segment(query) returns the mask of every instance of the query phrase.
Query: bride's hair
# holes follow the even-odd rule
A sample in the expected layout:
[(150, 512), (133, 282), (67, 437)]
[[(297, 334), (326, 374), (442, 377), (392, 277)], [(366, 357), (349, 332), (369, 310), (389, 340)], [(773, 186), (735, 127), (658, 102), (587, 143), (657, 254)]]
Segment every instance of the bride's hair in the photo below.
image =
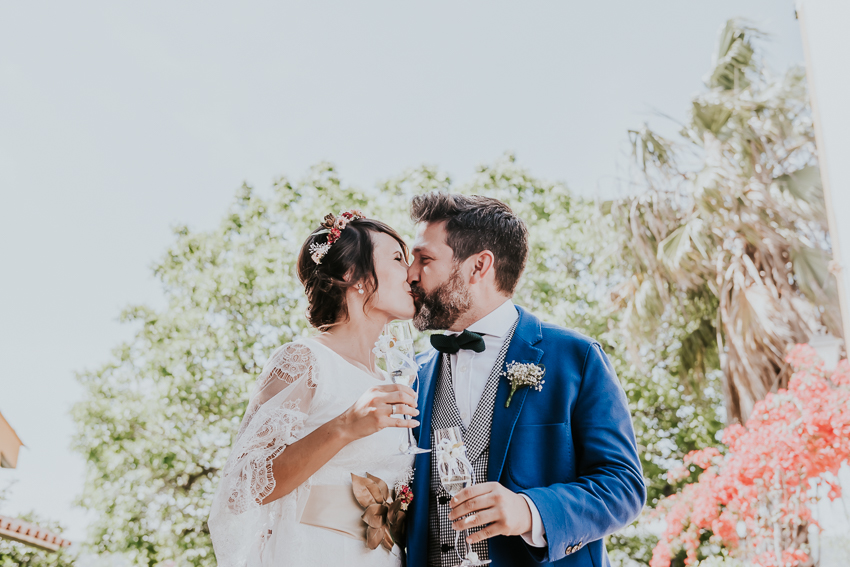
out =
[(308, 302), (307, 316), (311, 325), (323, 332), (335, 324), (348, 320), (349, 316), (345, 298), (346, 290), (360, 283), (364, 286), (366, 294), (365, 306), (369, 304), (378, 288), (378, 281), (374, 266), (373, 245), (370, 233), (386, 233), (401, 244), (404, 255), (408, 257), (408, 247), (400, 235), (391, 227), (380, 221), (372, 219), (357, 219), (349, 222), (338, 238), (331, 246), (318, 264), (313, 260), (310, 248), (314, 245), (320, 246), (327, 243), (328, 234), (323, 226), (317, 227), (305, 241), (300, 250), (297, 262), (297, 275), (304, 286)]

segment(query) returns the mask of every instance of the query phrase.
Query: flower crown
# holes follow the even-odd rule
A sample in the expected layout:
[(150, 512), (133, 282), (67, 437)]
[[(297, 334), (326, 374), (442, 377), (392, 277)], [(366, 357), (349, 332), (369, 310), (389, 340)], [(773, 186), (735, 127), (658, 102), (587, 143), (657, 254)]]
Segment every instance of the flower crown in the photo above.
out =
[(365, 216), (360, 210), (353, 209), (348, 211), (343, 212), (336, 218), (333, 214), (326, 215), (322, 223), (323, 230), (315, 234), (328, 234), (327, 242), (321, 244), (315, 243), (310, 245), (309, 250), (311, 254), (311, 258), (317, 265), (321, 264), (321, 261), (328, 252), (331, 246), (340, 238), (342, 230), (344, 230), (351, 221), (365, 218)]

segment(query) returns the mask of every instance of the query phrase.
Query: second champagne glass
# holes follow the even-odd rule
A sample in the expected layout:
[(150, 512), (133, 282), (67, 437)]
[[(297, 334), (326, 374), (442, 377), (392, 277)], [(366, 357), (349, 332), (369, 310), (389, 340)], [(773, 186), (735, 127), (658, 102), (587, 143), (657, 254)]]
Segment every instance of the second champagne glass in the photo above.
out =
[[(473, 468), (467, 456), (462, 434), (459, 427), (434, 430), (434, 448), (436, 452), (440, 482), (449, 494), (454, 497), (463, 489), (473, 485), (475, 481)], [(457, 532), (455, 540), (455, 550), (462, 562), (457, 567), (477, 567), (490, 564), (491, 560), (480, 560), (472, 550), (471, 546), (466, 540), (469, 530), (463, 529), (463, 536), (465, 555), (461, 555), (457, 545), (461, 532)]]
[[(415, 355), (412, 326), (410, 321), (394, 321), (386, 325), (385, 332), (389, 339), (386, 356), (387, 369), (393, 382), (397, 384), (402, 384), (412, 388), (418, 392), (418, 388), (413, 385), (418, 384), (418, 365), (415, 359)], [(430, 452), (430, 450), (418, 448), (411, 429), (407, 428), (407, 445), (400, 446), (400, 453), (408, 455), (412, 455)], [(404, 419), (411, 419), (405, 413)]]

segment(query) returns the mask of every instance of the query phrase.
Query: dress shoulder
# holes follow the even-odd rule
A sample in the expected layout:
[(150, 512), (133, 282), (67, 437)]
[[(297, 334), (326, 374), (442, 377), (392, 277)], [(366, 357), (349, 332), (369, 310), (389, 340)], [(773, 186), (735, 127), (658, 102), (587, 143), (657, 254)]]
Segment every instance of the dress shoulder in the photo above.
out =
[(303, 383), (309, 390), (315, 390), (318, 384), (319, 364), (316, 355), (311, 347), (304, 342), (296, 341), (282, 345), (274, 351), (265, 366), (258, 380), (257, 386), (259, 391), (271, 386), (279, 388), (285, 388), (296, 383)]
[(270, 362), (270, 372), (274, 378), (281, 380), (289, 384), (301, 378), (306, 378), (308, 387), (315, 388), (318, 371), (318, 362), (315, 354), (309, 345), (303, 342), (290, 342), (280, 347), (272, 356)]

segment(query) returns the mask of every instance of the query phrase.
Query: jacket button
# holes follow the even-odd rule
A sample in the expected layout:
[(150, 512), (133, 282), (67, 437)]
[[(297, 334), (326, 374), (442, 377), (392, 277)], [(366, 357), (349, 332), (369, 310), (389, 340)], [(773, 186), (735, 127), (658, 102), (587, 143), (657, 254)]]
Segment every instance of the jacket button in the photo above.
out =
[(449, 503), (450, 499), (450, 497), (448, 496), (439, 496), (438, 500), (440, 504), (445, 505)]
[(443, 544), (442, 543), (441, 548), (442, 553), (447, 553), (451, 550), (452, 550), (454, 546), (449, 544)]

